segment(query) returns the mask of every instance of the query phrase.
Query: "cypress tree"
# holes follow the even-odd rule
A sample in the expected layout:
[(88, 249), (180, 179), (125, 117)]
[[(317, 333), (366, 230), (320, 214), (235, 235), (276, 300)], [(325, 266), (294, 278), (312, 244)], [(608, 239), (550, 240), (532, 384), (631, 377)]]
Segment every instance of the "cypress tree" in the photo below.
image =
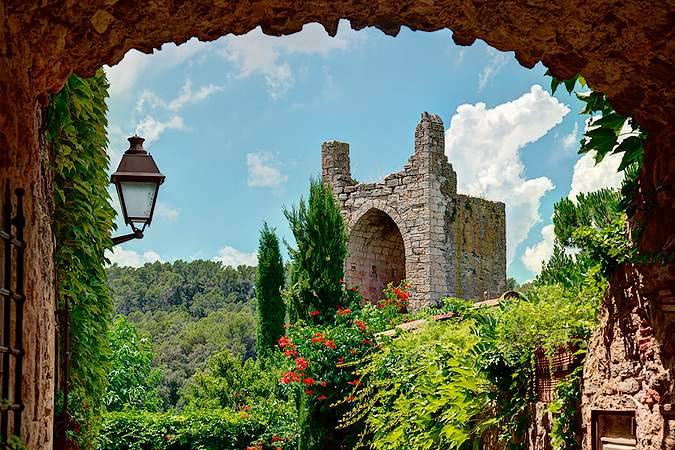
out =
[(279, 247), (279, 242), (274, 229), (264, 223), (260, 233), (260, 237), (258, 253), (258, 263), (256, 279), (257, 314), (257, 352), (260, 357), (264, 357), (274, 346), (284, 332), (285, 306), (281, 293), (284, 286), (285, 274)]
[(311, 316), (315, 322), (327, 322), (333, 318), (337, 307), (342, 299), (342, 287), (340, 282), (344, 276), (344, 260), (347, 254), (347, 235), (345, 223), (331, 189), (320, 180), (311, 179), (310, 184), (310, 194), (307, 202), (301, 197), (298, 207), (284, 211), (295, 239), (296, 248), (289, 247), (292, 262), (290, 278), (289, 301), (289, 314), (292, 322), (301, 319), (306, 320), (310, 318), (310, 312), (318, 310), (318, 315)]

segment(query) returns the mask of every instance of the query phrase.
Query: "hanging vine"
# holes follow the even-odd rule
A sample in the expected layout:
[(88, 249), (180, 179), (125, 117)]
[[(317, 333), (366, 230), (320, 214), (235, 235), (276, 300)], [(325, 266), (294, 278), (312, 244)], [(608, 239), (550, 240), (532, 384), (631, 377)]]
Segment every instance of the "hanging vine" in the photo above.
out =
[[(44, 136), (50, 151), (50, 162), (53, 179), (54, 215), (53, 229), (56, 241), (55, 255), (57, 306), (62, 312), (68, 305), (70, 344), (70, 374), (68, 382), (72, 394), (69, 408), (72, 419), (70, 429), (81, 430), (82, 441), (95, 430), (94, 421), (101, 409), (109, 362), (108, 331), (112, 315), (112, 300), (106, 277), (104, 252), (112, 246), (111, 233), (114, 228), (115, 213), (109, 202), (107, 169), (109, 160), (106, 150), (108, 142), (106, 132), (106, 103), (108, 83), (102, 69), (93, 77), (85, 79), (72, 75), (59, 93), (52, 96), (44, 117)], [(59, 334), (64, 332), (64, 324), (62, 319), (59, 324)], [(64, 386), (62, 379), (59, 388), (63, 392)]]

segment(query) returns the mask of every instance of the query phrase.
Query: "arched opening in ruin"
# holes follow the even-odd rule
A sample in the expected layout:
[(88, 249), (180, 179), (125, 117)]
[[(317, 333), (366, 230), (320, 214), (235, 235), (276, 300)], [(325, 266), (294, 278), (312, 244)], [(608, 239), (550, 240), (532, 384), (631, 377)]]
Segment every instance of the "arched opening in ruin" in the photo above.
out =
[(388, 214), (381, 210), (372, 208), (360, 217), (350, 231), (348, 245), (349, 254), (345, 262), (345, 272), (347, 281), (350, 285), (358, 286), (361, 292), (367, 300), (376, 301), (380, 299), (383, 290), (389, 282), (398, 283), (406, 277), (406, 268), (405, 247), (402, 234), (398, 226)]

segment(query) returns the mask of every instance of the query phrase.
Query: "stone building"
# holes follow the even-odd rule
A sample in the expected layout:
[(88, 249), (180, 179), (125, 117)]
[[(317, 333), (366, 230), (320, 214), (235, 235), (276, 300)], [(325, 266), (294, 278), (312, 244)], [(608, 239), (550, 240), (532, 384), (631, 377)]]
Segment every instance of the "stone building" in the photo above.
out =
[(415, 132), (415, 152), (401, 171), (388, 175), (380, 183), (359, 183), (350, 176), (349, 144), (335, 141), (325, 142), (322, 146), (322, 171), (324, 181), (330, 185), (338, 199), (349, 228), (349, 255), (345, 263), (345, 277), (350, 284), (359, 286), (366, 297), (372, 300), (380, 299), (386, 283), (409, 279), (412, 283), (411, 308), (416, 309), (433, 304), (446, 295), (474, 299), (492, 298), (501, 294), (505, 287), (506, 254), (505, 235), (505, 204), (457, 194), (457, 175), (445, 156), (444, 127), (440, 116), (423, 113)]

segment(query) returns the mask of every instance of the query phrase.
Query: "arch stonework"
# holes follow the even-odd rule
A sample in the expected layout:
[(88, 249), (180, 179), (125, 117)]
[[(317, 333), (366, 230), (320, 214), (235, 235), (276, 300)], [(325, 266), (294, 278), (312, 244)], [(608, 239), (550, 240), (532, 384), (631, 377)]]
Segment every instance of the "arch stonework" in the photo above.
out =
[[(242, 34), (260, 25), (267, 35), (292, 34), (310, 22), (319, 22), (334, 36), (339, 19), (348, 19), (355, 29), (373, 25), (394, 36), (402, 26), (427, 31), (450, 28), (456, 44), (469, 45), (479, 38), (501, 51), (512, 51), (525, 68), (542, 61), (561, 80), (581, 72), (591, 87), (606, 94), (618, 112), (634, 117), (648, 132), (639, 192), (633, 200), (637, 211), (631, 222), (642, 231), (634, 236), (640, 251), (668, 257), (675, 253), (675, 125), (675, 92), (672, 88), (675, 33), (672, 2), (628, 0), (619, 3), (602, 0), (549, 2), (490, 2), (470, 0), (401, 1), (336, 1), (256, 0), (242, 1), (208, 0), (139, 2), (127, 0), (94, 0), (75, 2), (8, 0), (0, 2), (0, 177), (26, 190), (26, 278), (24, 399), (28, 406), (21, 426), (29, 449), (51, 448), (54, 383), (54, 276), (51, 202), (52, 194), (47, 151), (40, 143), (40, 109), (50, 93), (59, 90), (71, 72), (87, 77), (103, 64), (116, 64), (130, 48), (148, 53), (167, 42), (181, 43), (192, 37), (210, 41), (228, 33)], [(638, 442), (638, 449), (667, 448), (675, 439), (665, 433), (675, 434), (675, 419), (671, 420), (675, 395), (673, 377), (673, 316), (675, 300), (675, 263), (669, 262), (626, 267), (611, 280), (602, 325), (591, 350), (602, 376), (588, 382), (601, 399), (585, 398), (584, 414), (594, 407), (609, 407), (613, 403), (600, 393), (616, 391), (617, 374), (638, 381), (639, 391), (631, 397), (660, 399), (638, 410), (635, 421), (656, 430)], [(612, 348), (602, 349), (602, 342), (618, 342), (616, 328), (620, 328), (626, 340), (650, 347), (638, 355), (626, 355), (627, 368), (616, 368)], [(620, 320), (606, 311), (622, 312)]]
[[(351, 230), (365, 214), (375, 209), (388, 214), (401, 231), (405, 245), (406, 265), (406, 277), (412, 284), (410, 305), (412, 309), (433, 305), (447, 295), (481, 300), (485, 295), (491, 298), (499, 296), (505, 288), (506, 257), (504, 204), (457, 194), (456, 175), (445, 155), (444, 132), (443, 124), (439, 116), (423, 113), (415, 132), (415, 152), (402, 171), (391, 174), (378, 183), (358, 183), (351, 178), (348, 144), (335, 141), (325, 142), (322, 146), (322, 168), (324, 181), (331, 186), (340, 203), (342, 211)], [(349, 282), (352, 260), (348, 259), (345, 268), (346, 277)], [(358, 269), (357, 282), (364, 282), (367, 277)], [(360, 259), (373, 258), (373, 255), (361, 254)], [(369, 286), (368, 295), (375, 295)]]
[[(348, 284), (359, 287), (361, 292), (367, 300), (376, 301), (381, 299), (384, 287), (390, 282), (397, 284), (416, 268), (409, 262), (412, 256), (410, 252), (409, 233), (399, 225), (400, 221), (393, 218), (398, 216), (392, 208), (379, 208), (373, 205), (363, 212), (355, 214), (349, 226), (349, 238), (348, 243), (349, 253), (345, 261), (345, 278)], [(377, 202), (368, 202), (374, 204)]]

